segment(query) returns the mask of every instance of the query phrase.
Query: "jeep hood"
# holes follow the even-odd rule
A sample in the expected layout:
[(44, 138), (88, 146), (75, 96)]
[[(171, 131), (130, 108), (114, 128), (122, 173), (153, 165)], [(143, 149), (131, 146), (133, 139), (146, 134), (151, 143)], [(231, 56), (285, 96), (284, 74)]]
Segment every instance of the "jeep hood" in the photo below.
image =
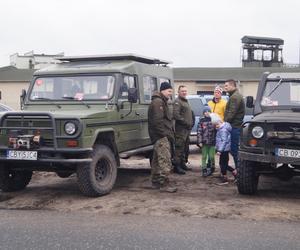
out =
[(87, 118), (92, 118), (106, 115), (109, 111), (105, 110), (97, 110), (93, 109), (91, 110), (76, 110), (78, 111), (70, 110), (59, 110), (51, 111), (49, 112), (55, 116), (53, 117), (60, 118), (74, 117), (82, 119)]
[(291, 110), (273, 110), (271, 111), (265, 111), (255, 116), (251, 121), (252, 122), (265, 122), (265, 121), (269, 123), (272, 122), (299, 122), (300, 124), (300, 113), (298, 112), (294, 112)]
[[(43, 110), (44, 111), (38, 110), (34, 111), (30, 110), (18, 111), (13, 111), (11, 112), (18, 113), (24, 113), (28, 114), (33, 113), (48, 113), (52, 114), (55, 118), (77, 118), (81, 119), (94, 118), (106, 117), (109, 112), (110, 114), (111, 110), (105, 110), (101, 109), (97, 110), (93, 109), (86, 109), (82, 110), (78, 109), (80, 110), (51, 110), (47, 111)], [(2, 115), (1, 113), (0, 117)]]

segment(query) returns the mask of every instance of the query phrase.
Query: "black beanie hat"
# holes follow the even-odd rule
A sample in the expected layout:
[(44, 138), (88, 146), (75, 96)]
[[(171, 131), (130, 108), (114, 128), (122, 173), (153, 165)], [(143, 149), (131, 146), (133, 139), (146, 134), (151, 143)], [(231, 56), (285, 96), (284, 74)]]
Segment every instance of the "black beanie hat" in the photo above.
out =
[(172, 87), (170, 83), (168, 82), (162, 82), (160, 87), (160, 91), (162, 91), (168, 89), (172, 89)]

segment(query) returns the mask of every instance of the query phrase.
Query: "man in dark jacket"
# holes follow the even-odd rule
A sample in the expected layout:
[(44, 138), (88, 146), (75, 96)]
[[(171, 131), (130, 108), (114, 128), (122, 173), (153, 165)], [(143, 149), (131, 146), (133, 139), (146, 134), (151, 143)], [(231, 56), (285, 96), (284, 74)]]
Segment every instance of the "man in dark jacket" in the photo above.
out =
[(232, 127), (231, 134), (231, 153), (234, 159), (236, 169), (238, 166), (238, 156), (239, 142), (241, 127), (245, 113), (245, 104), (243, 98), (243, 96), (238, 92), (236, 81), (232, 79), (225, 81), (224, 87), (225, 91), (229, 94), (230, 97), (226, 105), (224, 121), (229, 123)]
[(191, 107), (188, 102), (186, 98), (187, 94), (187, 89), (185, 85), (180, 85), (178, 89), (178, 96), (174, 103), (174, 110), (173, 108), (175, 123), (175, 147), (174, 168), (174, 172), (180, 174), (185, 174), (185, 170), (191, 170), (185, 165), (186, 159), (186, 152), (185, 152), (187, 145), (186, 145), (189, 141), (189, 135), (191, 130), (193, 126), (193, 113)]
[(171, 84), (168, 82), (163, 82), (160, 87), (160, 92), (152, 94), (152, 101), (149, 107), (148, 114), (148, 128), (151, 141), (154, 145), (153, 152), (153, 156), (151, 162), (151, 175), (152, 187), (155, 188), (160, 189), (160, 191), (171, 192), (176, 192), (177, 189), (169, 186), (169, 181), (168, 176), (171, 170), (172, 165), (171, 158), (171, 144), (173, 144), (175, 140), (174, 137), (173, 118), (168, 106), (168, 99), (172, 96), (173, 90)]

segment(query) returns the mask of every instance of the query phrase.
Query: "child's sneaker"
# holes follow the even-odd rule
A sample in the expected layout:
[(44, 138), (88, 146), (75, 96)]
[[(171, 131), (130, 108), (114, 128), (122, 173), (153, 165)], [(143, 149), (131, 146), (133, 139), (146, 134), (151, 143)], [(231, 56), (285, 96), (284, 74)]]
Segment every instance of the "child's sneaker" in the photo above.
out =
[(221, 178), (221, 182), (217, 185), (227, 185), (229, 183), (227, 177), (228, 176), (222, 176)]
[(212, 171), (211, 168), (207, 168), (207, 172), (206, 175), (207, 177), (212, 175)]
[(202, 177), (207, 177), (207, 169), (205, 168), (206, 169), (202, 169)]

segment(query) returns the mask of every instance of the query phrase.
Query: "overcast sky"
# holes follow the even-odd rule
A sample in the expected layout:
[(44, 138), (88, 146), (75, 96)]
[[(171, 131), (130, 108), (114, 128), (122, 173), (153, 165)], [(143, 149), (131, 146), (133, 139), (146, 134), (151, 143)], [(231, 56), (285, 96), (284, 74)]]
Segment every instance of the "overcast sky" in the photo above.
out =
[(151, 57), (156, 57), (172, 61), (174, 66), (193, 67), (241, 67), (241, 38), (246, 35), (277, 37), (285, 40), (283, 55), (285, 63), (299, 63), (300, 29), (300, 1), (294, 0), (277, 1), (271, 0), (187, 0), (181, 1), (175, 0), (67, 0), (0, 0), (0, 67), (9, 65), (9, 55), (16, 53), (22, 54), (32, 50), (36, 53), (55, 54), (64, 51), (66, 56), (75, 55), (106, 54), (117, 53), (134, 53)]

